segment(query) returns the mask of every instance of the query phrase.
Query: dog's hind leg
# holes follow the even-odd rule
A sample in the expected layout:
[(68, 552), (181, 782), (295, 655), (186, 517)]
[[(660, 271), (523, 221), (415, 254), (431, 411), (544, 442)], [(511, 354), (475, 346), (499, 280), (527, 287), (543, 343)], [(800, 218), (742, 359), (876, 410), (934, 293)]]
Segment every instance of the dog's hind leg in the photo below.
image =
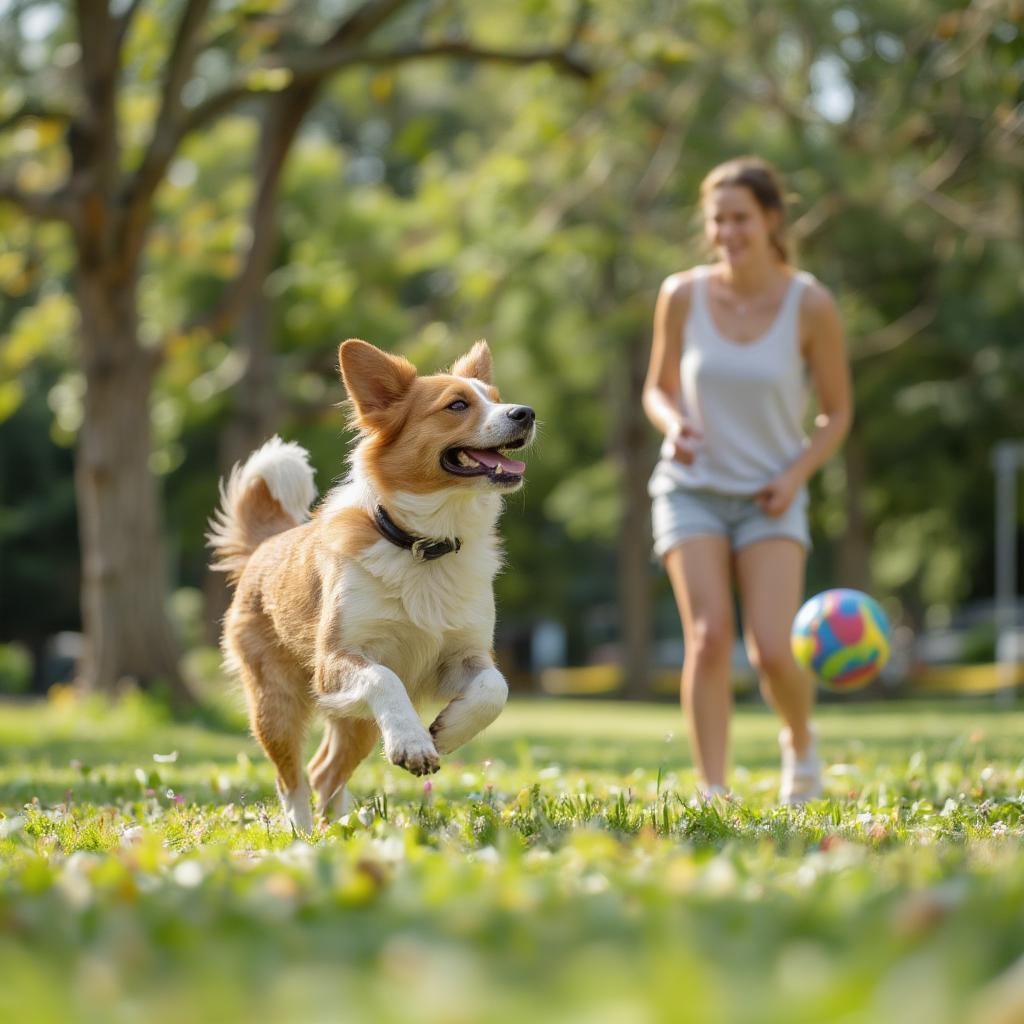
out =
[(241, 658), (241, 674), (249, 706), (252, 731), (273, 763), (277, 773), (276, 785), (283, 809), (292, 828), (300, 832), (312, 832), (313, 823), (310, 801), (311, 792), (302, 767), (302, 749), (311, 710), (308, 682), (300, 678), (295, 668), (275, 651), (264, 648), (256, 659)]
[(441, 671), (439, 696), (452, 698), (430, 726), (430, 732), (439, 753), (448, 753), (467, 742), (497, 718), (507, 701), (508, 689), (505, 679), (488, 656), (465, 654), (449, 660)]
[(346, 784), (357, 766), (372, 750), (381, 735), (374, 721), (348, 718), (329, 718), (325, 724), (324, 738), (318, 751), (309, 764), (308, 769), (320, 814), (328, 821), (333, 821), (349, 811), (352, 805)]

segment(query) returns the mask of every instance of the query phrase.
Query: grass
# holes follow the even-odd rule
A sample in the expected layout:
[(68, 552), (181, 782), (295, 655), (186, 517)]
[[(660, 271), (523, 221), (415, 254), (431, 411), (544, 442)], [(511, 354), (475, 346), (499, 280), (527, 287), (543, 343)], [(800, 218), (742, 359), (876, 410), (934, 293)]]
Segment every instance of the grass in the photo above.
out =
[(802, 810), (777, 809), (776, 723), (760, 708), (742, 708), (734, 723), (736, 800), (697, 804), (678, 711), (670, 707), (548, 701), (513, 703), (490, 731), (448, 761), (429, 786), (374, 757), (355, 776), (359, 810), (317, 836), (297, 838), (281, 826), (268, 763), (232, 719), (215, 727), (172, 723), (139, 698), (110, 709), (60, 698), (45, 704), (0, 707), (0, 1019), (26, 1021), (247, 1021), (588, 1022), (908, 1022), (993, 1024), (1024, 1020), (1023, 712), (984, 704), (829, 705), (819, 713), (830, 797)]

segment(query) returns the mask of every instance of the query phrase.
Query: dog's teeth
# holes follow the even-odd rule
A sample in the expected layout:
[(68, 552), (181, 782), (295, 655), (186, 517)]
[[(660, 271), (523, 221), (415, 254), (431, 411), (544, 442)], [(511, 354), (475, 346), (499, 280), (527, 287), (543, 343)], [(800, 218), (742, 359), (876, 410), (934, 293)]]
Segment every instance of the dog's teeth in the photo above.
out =
[(501, 475), (503, 472), (501, 465), (497, 465), (494, 469), (494, 474), (497, 475)]
[(479, 462), (471, 457), (464, 451), (460, 451), (458, 458), (461, 465), (467, 468), (476, 468), (479, 466)]

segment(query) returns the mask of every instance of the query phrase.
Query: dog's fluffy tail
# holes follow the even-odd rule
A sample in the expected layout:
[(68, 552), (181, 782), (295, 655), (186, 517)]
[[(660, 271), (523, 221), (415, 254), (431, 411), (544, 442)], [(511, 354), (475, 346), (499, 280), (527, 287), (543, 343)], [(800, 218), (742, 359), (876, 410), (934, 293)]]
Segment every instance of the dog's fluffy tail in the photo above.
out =
[(237, 581), (254, 550), (267, 538), (305, 522), (309, 517), (309, 509), (316, 495), (313, 470), (308, 461), (308, 453), (299, 445), (285, 442), (276, 435), (251, 455), (244, 464), (234, 466), (227, 480), (220, 483), (221, 504), (210, 520), (207, 541), (214, 554), (212, 568), (227, 573), (232, 583)]

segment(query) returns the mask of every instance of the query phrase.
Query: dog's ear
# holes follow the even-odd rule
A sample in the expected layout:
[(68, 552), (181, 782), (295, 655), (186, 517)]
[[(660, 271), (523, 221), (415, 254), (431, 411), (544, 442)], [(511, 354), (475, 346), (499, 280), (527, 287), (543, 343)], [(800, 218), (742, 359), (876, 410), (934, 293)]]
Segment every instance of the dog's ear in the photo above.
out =
[(460, 357), (452, 367), (452, 374), (458, 376), (477, 379), (487, 384), (491, 384), (492, 370), (492, 356), (487, 342), (482, 339), (476, 342), (468, 353)]
[(416, 377), (416, 369), (408, 360), (384, 352), (367, 342), (357, 339), (348, 339), (341, 344), (339, 350), (339, 367), (343, 383), (354, 407), (357, 421), (367, 426), (377, 415), (384, 412), (405, 396)]

